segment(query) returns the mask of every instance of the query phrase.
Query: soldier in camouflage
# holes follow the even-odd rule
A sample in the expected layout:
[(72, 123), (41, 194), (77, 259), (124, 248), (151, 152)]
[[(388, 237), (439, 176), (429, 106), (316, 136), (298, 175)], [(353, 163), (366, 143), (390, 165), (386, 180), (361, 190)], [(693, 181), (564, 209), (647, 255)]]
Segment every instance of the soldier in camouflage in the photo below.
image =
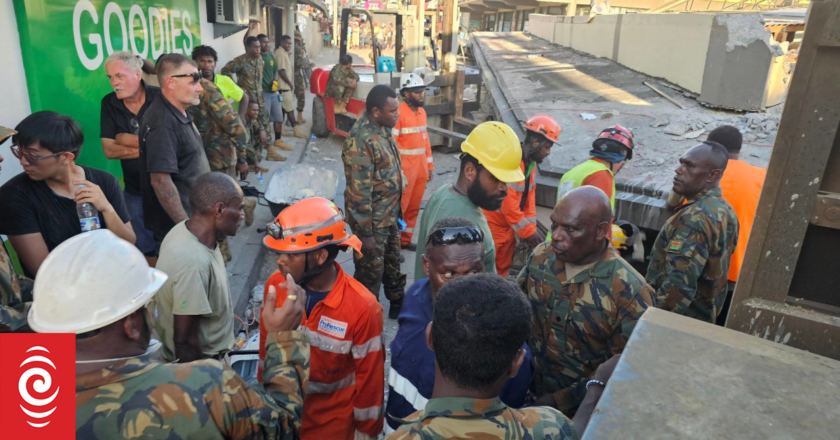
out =
[(380, 289), (383, 284), (386, 298), (390, 301), (389, 318), (394, 319), (398, 317), (404, 295), (406, 276), (400, 273), (400, 243), (398, 222), (401, 216), (400, 204), (404, 183), (402, 176), (399, 150), (390, 132), (398, 119), (398, 104), (395, 91), (386, 85), (378, 85), (372, 89), (366, 100), (367, 110), (352, 127), (342, 147), (342, 158), (347, 182), (345, 192), (347, 223), (363, 243), (362, 258), (354, 253), (355, 273), (354, 277), (378, 298)]
[(330, 71), (325, 91), (325, 97), (331, 98), (335, 98), (335, 109), (336, 113), (342, 113), (346, 111), (346, 106), (353, 94), (360, 76), (352, 69), (352, 58), (348, 53), (339, 58), (339, 64), (333, 67)]
[(261, 55), (261, 45), (259, 41), (256, 37), (251, 36), (245, 39), (246, 54), (238, 56), (226, 64), (222, 69), (220, 73), (230, 77), (236, 73), (237, 83), (249, 97), (249, 102), (255, 102), (259, 104), (259, 121), (264, 130), (268, 133), (272, 128), (268, 119), (268, 114), (265, 107), (262, 85), (263, 81), (264, 65)]
[(259, 165), (262, 158), (262, 153), (267, 143), (267, 136), (265, 131), (259, 120), (259, 106), (252, 102), (246, 114), (245, 126), (249, 133), (250, 141), (246, 148), (246, 161), (250, 170), (255, 172), (259, 170), (264, 173), (269, 170)]
[[(26, 327), (27, 321), (26, 317), (29, 309), (31, 298), (31, 280), (21, 278), (15, 273), (11, 259), (3, 243), (0, 239), (0, 333), (17, 331), (22, 330)], [(0, 146), (4, 143), (7, 139), (16, 133), (14, 130), (0, 126)], [(0, 163), (4, 158), (0, 156)]]
[(457, 278), (444, 285), (436, 296), (432, 322), (426, 330), (426, 341), (434, 352), (436, 369), (433, 393), (424, 410), (415, 413), (403, 420), (403, 426), (388, 436), (387, 440), (493, 439), (577, 439), (578, 435), (570, 421), (556, 409), (544, 407), (538, 408), (513, 409), (504, 404), (499, 397), (500, 390), (509, 378), (515, 375), (525, 358), (525, 351), (522, 346), (530, 333), (531, 311), (527, 301), (514, 285), (494, 274), (476, 274)]
[(201, 136), (211, 171), (217, 171), (229, 175), (235, 179), (239, 177), (243, 179), (247, 178), (248, 166), (246, 162), (247, 133), (236, 112), (232, 108), (216, 85), (202, 77), (200, 81), (203, 90), (199, 95), (200, 103), (187, 109), (193, 118), (194, 123)]
[[(267, 354), (262, 382), (265, 388), (250, 386), (230, 368), (215, 360), (204, 360), (181, 364), (162, 364), (154, 358), (156, 345), (149, 348), (151, 330), (149, 313), (144, 305), (152, 299), (167, 277), (162, 271), (148, 268), (140, 251), (106, 230), (98, 230), (74, 237), (56, 248), (41, 266), (64, 280), (70, 280), (66, 289), (47, 289), (36, 292), (30, 320), (33, 329), (40, 332), (51, 329), (76, 334), (76, 437), (80, 439), (130, 439), (134, 438), (201, 439), (298, 439), (304, 397), (309, 375), (309, 344), (305, 334), (297, 330), (303, 314), (307, 293), (290, 279), (279, 287), (297, 293), (297, 301), (287, 301), (279, 308), (275, 308), (276, 290), (272, 286), (260, 321), (268, 331), (266, 346)], [(126, 278), (144, 281), (121, 286), (101, 286), (96, 280), (108, 279), (105, 272), (127, 267)], [(73, 305), (83, 293), (115, 312), (106, 316), (82, 305)], [(44, 304), (59, 304), (59, 311), (53, 311)], [(72, 319), (61, 314), (68, 309), (74, 313)], [(83, 252), (88, 257), (79, 264), (78, 259)]]
[(646, 277), (647, 281), (655, 290), (658, 307), (707, 322), (715, 323), (726, 297), (730, 259), (736, 248), (739, 230), (739, 224), (733, 208), (722, 196), (719, 183), (728, 163), (728, 153), (723, 145), (708, 141), (692, 148), (682, 156), (673, 181), (673, 192), (688, 199), (666, 223), (660, 232), (654, 244)]
[(310, 64), (307, 55), (300, 33), (296, 31), (295, 35), (294, 58), (294, 67), (295, 71), (294, 84), (294, 91), (297, 102), (297, 121), (301, 123), (307, 122), (303, 115), (305, 104), (305, 77), (307, 70), (315, 65)]
[(609, 198), (599, 188), (585, 185), (569, 192), (559, 200), (551, 216), (552, 240), (537, 246), (517, 279), (520, 287), (530, 301), (533, 313), (531, 347), (537, 369), (534, 388), (537, 399), (535, 404), (554, 407), (570, 415), (583, 402), (587, 382), (595, 372), (598, 366), (622, 351), (636, 324), (646, 308), (653, 305), (653, 291), (640, 274), (621, 258), (608, 239), (612, 214)]

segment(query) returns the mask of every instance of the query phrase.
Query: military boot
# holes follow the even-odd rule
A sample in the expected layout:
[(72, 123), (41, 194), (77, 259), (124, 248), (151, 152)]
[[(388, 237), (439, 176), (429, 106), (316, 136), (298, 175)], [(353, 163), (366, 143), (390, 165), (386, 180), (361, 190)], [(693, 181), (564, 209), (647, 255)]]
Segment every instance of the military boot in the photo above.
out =
[(281, 139), (277, 139), (274, 143), (273, 146), (281, 150), (288, 151), (292, 151), (293, 147), (287, 144)]
[(298, 111), (297, 114), (297, 121), (300, 123), (306, 123), (307, 121), (308, 120), (304, 118), (303, 113), (303, 112)]
[(294, 133), (294, 137), (296, 137), (302, 139), (307, 139), (310, 137), (306, 134), (302, 131), (299, 127), (300, 126), (294, 126), (293, 129)]
[(273, 146), (269, 148), (269, 151), (267, 156), (267, 160), (272, 161), (277, 161), (282, 162), (287, 160), (287, 157), (283, 155), (278, 152), (277, 147)]
[(245, 223), (246, 227), (252, 225), (254, 221), (254, 212), (256, 207), (257, 201), (256, 197), (246, 197), (244, 200), (244, 205)]

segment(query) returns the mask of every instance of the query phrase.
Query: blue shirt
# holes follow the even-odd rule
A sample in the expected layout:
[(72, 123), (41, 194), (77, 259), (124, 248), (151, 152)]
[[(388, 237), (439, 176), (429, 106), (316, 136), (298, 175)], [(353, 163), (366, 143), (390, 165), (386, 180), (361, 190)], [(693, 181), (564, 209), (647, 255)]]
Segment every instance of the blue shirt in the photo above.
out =
[[(391, 344), (391, 365), (388, 377), (389, 394), (386, 410), (386, 421), (391, 429), (397, 429), (401, 424), (392, 418), (402, 419), (425, 407), (432, 394), (435, 376), (435, 363), (434, 352), (426, 346), (425, 329), (433, 317), (431, 286), (428, 278), (423, 278), (414, 283), (406, 293), (398, 320), (399, 328), (395, 338)], [(512, 378), (505, 384), (500, 393), (501, 400), (510, 407), (519, 408), (523, 406), (535, 372), (535, 368), (528, 345), (523, 342), (523, 347), (526, 351), (526, 357), (516, 376)]]

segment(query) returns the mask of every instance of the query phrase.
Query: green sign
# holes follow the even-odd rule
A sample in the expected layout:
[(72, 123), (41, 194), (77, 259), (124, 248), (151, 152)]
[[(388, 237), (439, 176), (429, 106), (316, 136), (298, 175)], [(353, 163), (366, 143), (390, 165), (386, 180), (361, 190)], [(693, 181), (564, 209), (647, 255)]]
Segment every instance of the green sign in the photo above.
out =
[(121, 173), (119, 161), (106, 159), (102, 151), (100, 139), (100, 108), (102, 98), (112, 90), (105, 74), (104, 61), (114, 51), (127, 50), (144, 58), (155, 60), (163, 53), (181, 53), (189, 56), (193, 48), (200, 44), (200, 19), (197, 0), (123, 0), (111, 1), (89, 0), (14, 0), (14, 5), (20, 36), (22, 53), (32, 111), (49, 110), (71, 116), (81, 124), (86, 140), (78, 162), (85, 165), (106, 170), (119, 177)]

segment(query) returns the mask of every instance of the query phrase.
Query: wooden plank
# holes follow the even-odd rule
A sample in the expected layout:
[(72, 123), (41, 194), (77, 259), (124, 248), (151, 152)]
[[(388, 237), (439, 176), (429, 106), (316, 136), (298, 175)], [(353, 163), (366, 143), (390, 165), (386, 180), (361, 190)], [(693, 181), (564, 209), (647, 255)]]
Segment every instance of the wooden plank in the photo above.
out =
[(456, 80), (454, 88), (454, 116), (457, 118), (462, 117), (463, 113), (463, 103), (464, 81), (465, 72), (459, 70), (456, 74)]
[(467, 135), (466, 135), (449, 130), (443, 128), (428, 126), (427, 130), (432, 133), (448, 138), (461, 140), (462, 141), (466, 139)]
[[(455, 109), (454, 103), (450, 102), (424, 106), (427, 116), (446, 115), (451, 115), (454, 113)], [(467, 113), (479, 110), (480, 107), (478, 102), (474, 101), (468, 101), (463, 103), (463, 111)]]

